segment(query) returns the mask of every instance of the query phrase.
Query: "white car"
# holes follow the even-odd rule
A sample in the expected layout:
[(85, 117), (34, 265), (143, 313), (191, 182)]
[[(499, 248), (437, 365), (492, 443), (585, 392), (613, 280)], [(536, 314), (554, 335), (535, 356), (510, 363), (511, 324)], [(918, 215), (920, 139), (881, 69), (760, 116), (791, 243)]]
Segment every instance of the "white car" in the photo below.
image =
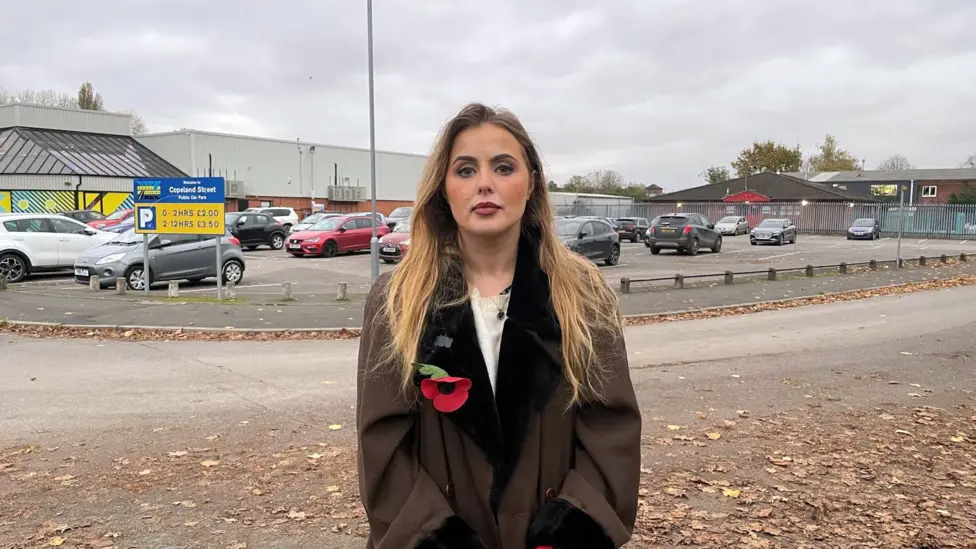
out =
[(246, 212), (258, 212), (268, 214), (274, 218), (276, 222), (283, 226), (287, 232), (295, 225), (299, 223), (300, 220), (298, 215), (294, 209), (290, 207), (264, 207), (262, 208), (248, 208)]
[(117, 235), (113, 233), (94, 229), (82, 223), (61, 215), (21, 213), (4, 215), (0, 220), (0, 276), (12, 283), (19, 282), (32, 273), (71, 269), (79, 255), (91, 248), (106, 243)]
[(736, 236), (740, 234), (749, 234), (748, 222), (745, 217), (739, 216), (725, 216), (715, 223), (715, 229), (719, 234)]

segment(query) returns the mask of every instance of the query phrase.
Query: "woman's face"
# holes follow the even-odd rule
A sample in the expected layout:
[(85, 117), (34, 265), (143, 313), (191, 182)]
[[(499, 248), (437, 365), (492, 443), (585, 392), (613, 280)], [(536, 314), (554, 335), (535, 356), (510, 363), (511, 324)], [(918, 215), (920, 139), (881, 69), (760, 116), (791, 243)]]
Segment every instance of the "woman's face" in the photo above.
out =
[(512, 134), (500, 127), (492, 124), (484, 124), (461, 131), (455, 140), (450, 155), (450, 162), (446, 179), (445, 193), (454, 218), (461, 232), (476, 236), (491, 236), (503, 234), (519, 226), (529, 197), (532, 191), (532, 172), (525, 159), (524, 150)]

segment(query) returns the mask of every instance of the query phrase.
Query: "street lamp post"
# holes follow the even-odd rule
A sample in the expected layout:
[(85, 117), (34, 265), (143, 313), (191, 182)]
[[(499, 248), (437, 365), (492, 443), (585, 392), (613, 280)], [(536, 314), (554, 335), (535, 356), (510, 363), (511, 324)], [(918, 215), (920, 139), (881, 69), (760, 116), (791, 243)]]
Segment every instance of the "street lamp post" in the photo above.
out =
[(370, 157), (371, 211), (372, 215), (370, 248), (371, 268), (371, 281), (375, 282), (379, 275), (379, 258), (378, 253), (379, 249), (377, 231), (376, 164), (375, 127), (374, 96), (373, 38), (372, 11), (372, 0), (366, 0), (367, 8), (368, 70), (369, 108)]

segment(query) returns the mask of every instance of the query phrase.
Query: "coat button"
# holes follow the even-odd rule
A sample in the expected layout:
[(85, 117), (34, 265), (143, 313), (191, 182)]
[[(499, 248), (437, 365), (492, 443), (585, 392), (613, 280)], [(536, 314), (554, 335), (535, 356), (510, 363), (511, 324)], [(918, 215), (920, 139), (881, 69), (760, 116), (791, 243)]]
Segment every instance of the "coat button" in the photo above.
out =
[(445, 485), (444, 492), (444, 494), (447, 499), (452, 500), (454, 496), (454, 488), (453, 484), (449, 483), (449, 484)]
[(545, 492), (545, 500), (546, 502), (550, 501), (556, 497), (556, 493), (555, 492), (552, 488), (548, 488)]

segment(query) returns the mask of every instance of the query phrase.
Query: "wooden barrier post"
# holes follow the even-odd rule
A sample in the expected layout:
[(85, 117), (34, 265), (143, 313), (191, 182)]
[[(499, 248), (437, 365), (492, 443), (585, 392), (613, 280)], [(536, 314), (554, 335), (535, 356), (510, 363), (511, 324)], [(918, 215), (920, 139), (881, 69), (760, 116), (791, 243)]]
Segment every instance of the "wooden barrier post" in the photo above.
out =
[(620, 279), (620, 292), (625, 294), (630, 293), (630, 279), (625, 277)]
[(927, 258), (923, 255), (918, 257), (918, 266), (923, 267), (927, 266)]
[(841, 262), (839, 265), (839, 274), (844, 275), (848, 274), (848, 264), (845, 262)]
[(807, 265), (805, 271), (805, 275), (808, 277), (814, 277), (815, 275), (815, 269), (813, 265)]
[(734, 284), (734, 273), (731, 271), (726, 270), (724, 274), (724, 282), (726, 285), (730, 285)]
[(337, 291), (336, 300), (342, 301), (347, 299), (347, 282), (338, 282), (337, 285)]
[(684, 287), (684, 277), (682, 274), (678, 273), (679, 274), (675, 274), (674, 281), (674, 287), (677, 289), (683, 289)]
[(777, 279), (777, 273), (776, 269), (772, 267), (768, 269), (767, 279), (770, 281), (776, 281)]
[(877, 271), (878, 269), (878, 263), (877, 261), (873, 259), (869, 261), (869, 269), (872, 271)]

